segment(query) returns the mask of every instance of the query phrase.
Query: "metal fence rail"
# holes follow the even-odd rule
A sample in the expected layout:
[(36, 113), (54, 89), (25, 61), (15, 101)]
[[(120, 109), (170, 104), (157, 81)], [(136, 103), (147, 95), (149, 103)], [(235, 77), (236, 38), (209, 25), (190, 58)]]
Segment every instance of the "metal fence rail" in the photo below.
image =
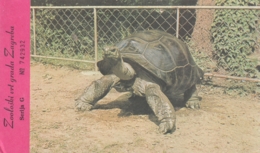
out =
[[(31, 7), (31, 56), (36, 57), (76, 61), (91, 63), (96, 63), (98, 60), (103, 46), (113, 44), (133, 32), (148, 29), (159, 29), (165, 31), (174, 35), (180, 39), (185, 40), (192, 37), (194, 31), (194, 27), (198, 18), (196, 15), (197, 10), (205, 9), (213, 11), (217, 9), (244, 9), (252, 11), (255, 10), (259, 11), (260, 7), (255, 7), (213, 6), (127, 6), (85, 6), (67, 7)], [(195, 31), (198, 33), (205, 31), (202, 27), (201, 31)], [(96, 66), (94, 70), (98, 70)]]

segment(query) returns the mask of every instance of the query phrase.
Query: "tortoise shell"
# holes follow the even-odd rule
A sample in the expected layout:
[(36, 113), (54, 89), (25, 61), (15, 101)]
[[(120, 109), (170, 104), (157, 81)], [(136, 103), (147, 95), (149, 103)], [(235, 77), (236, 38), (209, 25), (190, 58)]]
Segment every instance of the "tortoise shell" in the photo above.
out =
[(124, 61), (130, 63), (136, 71), (137, 75), (140, 70), (138, 67), (141, 67), (149, 72), (164, 82), (166, 86), (182, 92), (186, 90), (198, 82), (203, 75), (203, 71), (197, 66), (192, 57), (186, 44), (177, 38), (168, 33), (156, 30), (146, 30), (148, 31), (138, 32), (133, 34), (117, 43), (116, 45), (119, 49), (122, 57)]

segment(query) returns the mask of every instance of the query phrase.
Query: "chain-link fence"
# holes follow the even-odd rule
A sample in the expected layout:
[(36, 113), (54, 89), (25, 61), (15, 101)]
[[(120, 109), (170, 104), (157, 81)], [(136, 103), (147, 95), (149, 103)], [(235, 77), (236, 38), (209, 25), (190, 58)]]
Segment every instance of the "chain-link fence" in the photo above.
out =
[[(259, 26), (260, 20), (260, 7), (230, 7), (208, 6), (183, 6), (153, 7), (155, 6), (116, 7), (108, 6), (104, 7), (100, 6), (97, 7), (91, 6), (85, 7), (31, 7), (31, 53), (32, 57), (38, 57), (58, 59), (96, 63), (102, 53), (102, 48), (107, 45), (113, 44), (132, 33), (137, 31), (141, 31), (147, 29), (157, 29), (168, 32), (184, 41), (191, 40), (195, 45), (194, 45), (198, 50), (205, 51), (207, 56), (211, 56), (213, 49), (211, 39), (212, 41), (212, 25), (214, 18), (214, 12), (218, 10), (247, 10), (247, 13), (242, 17), (245, 18), (253, 12), (258, 14), (258, 19), (252, 27), (253, 27), (258, 38), (255, 49), (259, 49), (260, 40), (259, 36), (260, 32)], [(225, 32), (220, 30), (222, 26), (228, 26), (227, 30), (232, 30), (232, 27), (224, 21), (220, 21), (214, 28), (220, 28), (214, 31), (218, 33)], [(232, 20), (233, 16), (230, 16), (230, 20)]]

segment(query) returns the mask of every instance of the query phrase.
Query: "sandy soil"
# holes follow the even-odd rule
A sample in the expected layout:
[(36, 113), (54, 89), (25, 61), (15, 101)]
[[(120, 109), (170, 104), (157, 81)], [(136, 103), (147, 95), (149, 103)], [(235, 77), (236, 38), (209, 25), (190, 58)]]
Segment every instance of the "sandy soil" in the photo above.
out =
[(201, 106), (201, 110), (193, 110), (185, 108), (179, 108), (177, 111), (177, 128), (174, 133), (164, 135), (159, 133), (156, 118), (148, 107), (145, 101), (141, 99), (128, 101), (127, 94), (118, 93), (113, 90), (102, 100), (98, 104), (94, 110), (80, 113), (74, 110), (74, 99), (78, 97), (83, 91), (85, 87), (95, 79), (102, 77), (99, 73), (83, 72), (64, 67), (56, 67), (32, 62), (31, 67), (31, 153), (90, 153), (94, 152), (105, 153), (113, 152), (118, 153), (170, 153), (174, 152), (179, 153), (217, 153), (221, 152), (250, 153), (260, 153), (260, 101), (249, 96), (245, 97), (232, 97), (222, 94), (221, 89), (201, 86), (200, 96), (202, 96)]

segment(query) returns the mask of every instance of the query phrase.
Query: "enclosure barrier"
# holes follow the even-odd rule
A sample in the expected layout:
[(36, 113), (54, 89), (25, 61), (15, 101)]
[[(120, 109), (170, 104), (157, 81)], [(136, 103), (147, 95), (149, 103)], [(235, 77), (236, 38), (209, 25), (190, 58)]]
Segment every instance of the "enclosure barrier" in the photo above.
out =
[[(95, 69), (97, 72), (97, 68), (96, 64), (104, 46), (114, 44), (126, 36), (134, 32), (149, 29), (159, 29), (175, 35), (178, 39), (185, 40), (191, 38), (196, 21), (197, 20), (196, 11), (202, 9), (214, 10), (223, 9), (256, 10), (260, 10), (260, 6), (63, 6), (41, 7), (33, 6), (31, 9), (31, 57), (35, 57), (82, 62), (95, 64)], [(206, 75), (214, 77), (224, 77), (222, 76), (206, 73)], [(254, 79), (252, 80), (260, 83), (260, 80)], [(225, 77), (228, 78), (234, 79), (234, 77)], [(245, 79), (249, 81), (252, 79)]]

